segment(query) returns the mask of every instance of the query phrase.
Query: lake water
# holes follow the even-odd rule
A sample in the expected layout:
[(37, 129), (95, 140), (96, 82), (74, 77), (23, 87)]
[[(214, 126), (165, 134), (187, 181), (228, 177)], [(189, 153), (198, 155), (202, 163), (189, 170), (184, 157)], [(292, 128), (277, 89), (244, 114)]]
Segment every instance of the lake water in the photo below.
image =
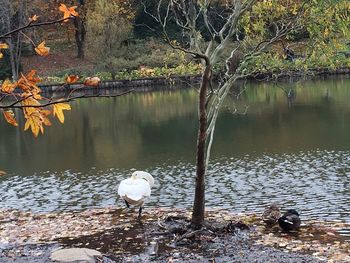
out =
[[(72, 110), (66, 113), (65, 125), (59, 125), (55, 119), (53, 127), (45, 129), (45, 135), (35, 139), (29, 132), (23, 132), (23, 119), (21, 129), (12, 127), (3, 121), (0, 122), (0, 170), (6, 171), (7, 175), (0, 177), (0, 206), (38, 212), (78, 210), (86, 208), (114, 205), (124, 205), (116, 194), (119, 181), (129, 176), (135, 169), (146, 170), (156, 178), (157, 183), (146, 209), (153, 207), (191, 207), (193, 199), (195, 166), (195, 153), (197, 118), (197, 91), (190, 89), (171, 91), (164, 89), (152, 92), (131, 94), (113, 99), (103, 98), (83, 99), (72, 103)], [(274, 84), (270, 83), (250, 84), (237, 100), (234, 91), (227, 100), (218, 121), (207, 183), (207, 206), (225, 208), (238, 212), (261, 212), (266, 204), (277, 202), (283, 209), (296, 208), (304, 219), (341, 220), (350, 223), (350, 79), (343, 78), (292, 83)], [(293, 102), (288, 101), (286, 94), (291, 89), (295, 97)]]

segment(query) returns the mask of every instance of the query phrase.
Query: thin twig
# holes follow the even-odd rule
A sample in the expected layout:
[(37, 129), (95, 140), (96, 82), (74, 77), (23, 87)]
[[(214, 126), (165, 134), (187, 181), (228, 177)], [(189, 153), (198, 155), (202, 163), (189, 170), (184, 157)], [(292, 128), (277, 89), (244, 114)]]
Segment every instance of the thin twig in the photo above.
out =
[(0, 35), (0, 39), (5, 38), (6, 38), (11, 35), (18, 32), (28, 28), (43, 26), (50, 25), (58, 23), (63, 22), (69, 19), (74, 19), (75, 17), (76, 16), (72, 16), (68, 18), (63, 18), (58, 20), (50, 21), (43, 22), (34, 24), (33, 21), (30, 21), (28, 24), (21, 27), (15, 29), (4, 34)]
[(15, 108), (20, 108), (18, 109), (27, 108), (43, 108), (52, 105), (61, 103), (75, 101), (73, 100), (84, 98), (101, 97), (105, 97), (109, 98), (121, 96), (133, 92), (131, 91), (135, 91), (132, 89), (127, 91), (116, 94), (104, 95), (82, 95), (69, 98), (52, 101), (43, 104), (37, 105), (26, 105), (16, 106), (18, 103), (26, 99), (26, 98), (23, 99), (15, 102), (9, 105), (0, 105), (0, 109)]
[(29, 96), (22, 98), (16, 101), (9, 105), (4, 106), (0, 106), (0, 108), (4, 107), (5, 108), (13, 108), (18, 106), (14, 106), (17, 104), (33, 96), (34, 95), (29, 95)]

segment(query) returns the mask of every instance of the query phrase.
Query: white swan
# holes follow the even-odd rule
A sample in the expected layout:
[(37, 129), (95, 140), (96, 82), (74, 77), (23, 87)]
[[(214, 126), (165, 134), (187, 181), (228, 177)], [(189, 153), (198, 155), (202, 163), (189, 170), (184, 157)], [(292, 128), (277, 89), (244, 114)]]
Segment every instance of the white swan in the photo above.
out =
[(144, 202), (151, 194), (151, 189), (154, 185), (154, 178), (149, 173), (142, 171), (135, 171), (130, 178), (123, 180), (120, 184), (118, 188), (118, 193), (120, 197), (124, 199), (125, 203), (128, 208), (132, 205), (139, 206), (139, 217), (141, 217), (142, 210)]

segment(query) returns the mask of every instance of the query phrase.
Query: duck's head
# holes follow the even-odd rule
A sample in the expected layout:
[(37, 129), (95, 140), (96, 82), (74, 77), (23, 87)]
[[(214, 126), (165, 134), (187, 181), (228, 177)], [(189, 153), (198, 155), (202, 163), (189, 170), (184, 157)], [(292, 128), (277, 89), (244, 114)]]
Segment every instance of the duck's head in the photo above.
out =
[(299, 213), (294, 209), (290, 209), (285, 213), (287, 214), (291, 214), (295, 215), (299, 217)]
[(148, 173), (143, 171), (136, 171), (132, 174), (131, 178), (134, 179), (144, 179), (149, 183), (150, 187), (153, 187), (154, 185), (154, 179), (151, 175), (151, 174)]
[(272, 211), (280, 211), (280, 210), (277, 204), (272, 204), (265, 209), (268, 209)]

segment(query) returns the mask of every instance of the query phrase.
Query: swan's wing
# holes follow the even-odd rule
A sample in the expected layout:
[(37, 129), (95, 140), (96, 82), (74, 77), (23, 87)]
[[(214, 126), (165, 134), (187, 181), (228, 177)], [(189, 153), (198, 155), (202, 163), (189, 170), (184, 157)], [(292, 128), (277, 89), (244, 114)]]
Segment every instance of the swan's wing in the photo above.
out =
[(137, 201), (144, 199), (150, 196), (151, 194), (151, 190), (150, 186), (148, 182), (142, 179), (124, 179), (120, 184), (118, 188), (118, 193), (121, 197), (125, 197), (126, 196), (130, 199)]

